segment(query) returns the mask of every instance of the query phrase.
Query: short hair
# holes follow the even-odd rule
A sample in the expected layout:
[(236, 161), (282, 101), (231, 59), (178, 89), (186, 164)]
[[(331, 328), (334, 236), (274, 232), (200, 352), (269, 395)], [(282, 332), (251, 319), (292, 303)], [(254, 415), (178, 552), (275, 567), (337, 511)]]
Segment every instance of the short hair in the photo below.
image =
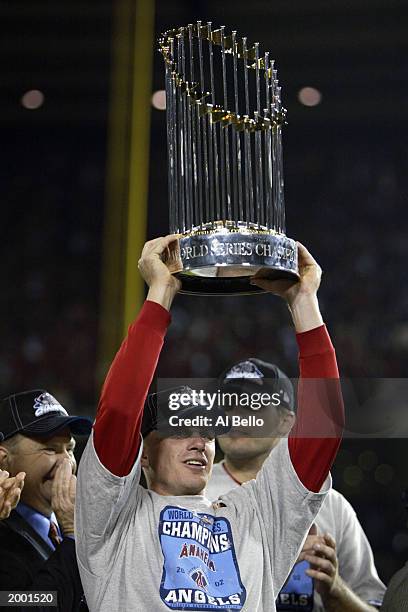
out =
[(2, 446), (11, 451), (15, 449), (15, 448), (23, 438), (22, 434), (17, 433), (9, 438), (0, 442), (0, 446)]

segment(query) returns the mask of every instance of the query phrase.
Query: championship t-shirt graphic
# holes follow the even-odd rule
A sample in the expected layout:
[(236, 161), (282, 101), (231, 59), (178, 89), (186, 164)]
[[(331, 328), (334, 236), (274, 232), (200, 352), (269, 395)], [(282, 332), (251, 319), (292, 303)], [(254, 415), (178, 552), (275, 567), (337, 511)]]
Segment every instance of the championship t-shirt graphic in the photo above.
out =
[(163, 571), (160, 589), (161, 600), (172, 610), (241, 610), (246, 600), (246, 591), (241, 581), (233, 543), (230, 522), (224, 518), (202, 513), (196, 513), (177, 507), (167, 506), (161, 511), (159, 527), (159, 536), (164, 559)]

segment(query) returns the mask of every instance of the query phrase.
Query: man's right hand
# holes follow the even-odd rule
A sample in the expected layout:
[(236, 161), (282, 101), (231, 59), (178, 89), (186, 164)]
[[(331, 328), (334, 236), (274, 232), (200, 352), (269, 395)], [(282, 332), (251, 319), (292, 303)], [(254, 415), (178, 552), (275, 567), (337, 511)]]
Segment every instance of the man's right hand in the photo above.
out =
[(147, 242), (144, 246), (142, 252), (138, 265), (141, 274), (149, 288), (147, 299), (158, 303), (168, 310), (169, 310), (174, 297), (181, 287), (181, 283), (169, 270), (162, 260), (163, 253), (168, 249), (169, 245), (178, 238), (178, 234), (172, 234), (165, 237), (161, 237)]

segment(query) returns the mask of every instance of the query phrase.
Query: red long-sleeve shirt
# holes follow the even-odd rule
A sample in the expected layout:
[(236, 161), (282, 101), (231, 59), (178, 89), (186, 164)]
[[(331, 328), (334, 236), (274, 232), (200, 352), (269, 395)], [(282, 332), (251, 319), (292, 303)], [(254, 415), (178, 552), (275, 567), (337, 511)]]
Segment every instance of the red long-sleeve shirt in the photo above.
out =
[[(129, 328), (128, 333), (111, 366), (103, 387), (94, 428), (94, 443), (99, 459), (110, 472), (123, 477), (130, 472), (138, 452), (140, 444), (140, 433), (144, 404), (156, 367), (170, 319), (169, 313), (157, 303), (146, 301), (137, 319)], [(306, 379), (339, 379), (334, 349), (324, 325), (308, 332), (297, 334), (299, 350), (300, 375), (297, 423), (289, 439), (289, 449), (292, 463), (302, 483), (311, 491), (319, 491), (332, 465), (339, 446), (344, 417), (341, 396), (337, 384), (325, 386)], [(330, 437), (310, 437), (317, 431), (322, 431)]]

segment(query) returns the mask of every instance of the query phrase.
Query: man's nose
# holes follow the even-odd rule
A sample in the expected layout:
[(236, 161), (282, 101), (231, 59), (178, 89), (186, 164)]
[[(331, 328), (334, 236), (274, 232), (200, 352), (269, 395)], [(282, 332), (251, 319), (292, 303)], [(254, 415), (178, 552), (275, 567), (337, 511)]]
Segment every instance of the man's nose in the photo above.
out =
[(206, 444), (208, 440), (207, 438), (199, 436), (196, 436), (192, 438), (191, 437), (190, 442), (188, 448), (190, 450), (195, 450), (204, 451), (205, 449)]
[(68, 459), (71, 463), (72, 473), (75, 474), (76, 470), (76, 461), (72, 454), (68, 451), (64, 450), (59, 453), (57, 464), (59, 465), (64, 459)]

